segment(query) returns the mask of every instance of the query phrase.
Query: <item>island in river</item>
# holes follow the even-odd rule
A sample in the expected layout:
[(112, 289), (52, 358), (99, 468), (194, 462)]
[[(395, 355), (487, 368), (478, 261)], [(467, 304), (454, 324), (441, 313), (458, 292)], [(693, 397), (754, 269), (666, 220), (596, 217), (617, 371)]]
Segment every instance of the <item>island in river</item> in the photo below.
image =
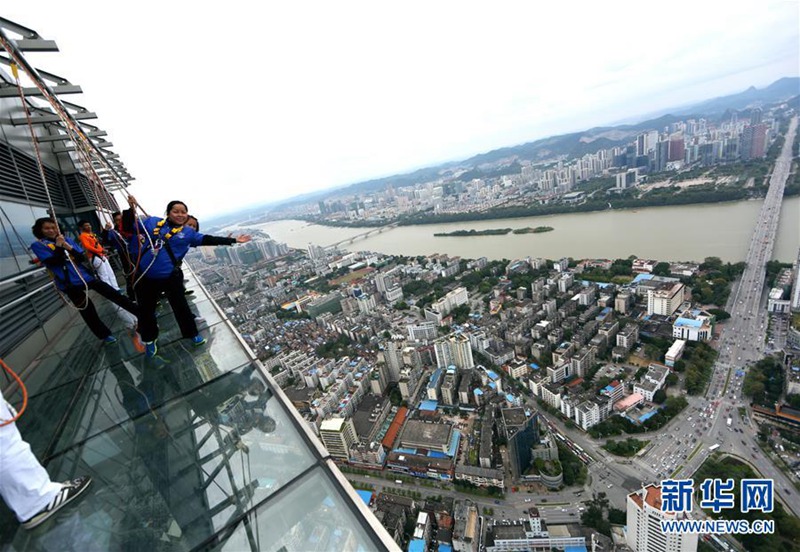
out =
[(503, 228), (499, 229), (491, 229), (477, 230), (473, 229), (469, 230), (457, 230), (450, 232), (434, 233), (434, 237), (466, 237), (492, 235), (505, 235), (511, 232), (512, 228)]
[(522, 234), (537, 233), (541, 233), (550, 232), (554, 230), (554, 228), (549, 226), (538, 226), (536, 227), (526, 227), (513, 230), (513, 234)]
[(506, 228), (477, 230), (473, 229), (469, 230), (457, 230), (450, 232), (433, 233), (434, 237), (467, 237), (493, 235), (505, 235), (513, 232), (513, 234), (543, 233), (553, 231), (553, 228), (548, 226), (540, 226), (536, 227), (528, 227), (516, 229)]

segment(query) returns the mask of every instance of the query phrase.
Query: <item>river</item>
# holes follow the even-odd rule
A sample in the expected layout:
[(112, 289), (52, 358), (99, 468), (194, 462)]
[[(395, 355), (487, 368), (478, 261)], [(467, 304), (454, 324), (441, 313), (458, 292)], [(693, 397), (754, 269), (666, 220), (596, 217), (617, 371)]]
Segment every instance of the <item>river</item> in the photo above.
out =
[[(633, 255), (644, 258), (678, 261), (700, 261), (709, 256), (719, 257), (725, 262), (743, 261), (763, 200), (645, 208), (637, 210), (609, 210), (599, 212), (398, 227), (342, 246), (349, 250), (363, 250), (411, 256), (444, 253), (468, 258), (513, 259), (528, 257), (559, 258), (623, 258)], [(285, 220), (256, 225), (275, 239), (292, 247), (305, 249), (309, 243), (325, 246), (361, 233), (367, 229), (326, 227), (295, 220)], [(800, 196), (783, 200), (778, 235), (772, 257), (785, 262), (795, 262), (800, 246)], [(518, 228), (550, 225), (555, 231), (538, 234), (515, 234), (468, 237), (433, 237), (434, 233), (463, 229)]]

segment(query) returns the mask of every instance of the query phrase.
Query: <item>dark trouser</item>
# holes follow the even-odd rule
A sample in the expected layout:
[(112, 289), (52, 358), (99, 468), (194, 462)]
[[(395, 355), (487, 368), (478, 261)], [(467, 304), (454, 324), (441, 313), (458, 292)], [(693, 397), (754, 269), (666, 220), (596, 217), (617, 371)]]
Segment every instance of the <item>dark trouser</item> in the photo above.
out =
[(129, 298), (133, 300), (135, 297), (134, 287), (135, 273), (135, 267), (131, 265), (127, 258), (120, 254), (121, 263), (123, 267), (123, 271), (126, 287), (126, 293)]
[[(81, 316), (94, 335), (102, 340), (111, 335), (111, 331), (101, 320), (95, 308), (84, 287), (70, 287), (63, 291), (78, 309)], [(140, 314), (137, 305), (104, 282), (95, 279), (88, 282), (87, 287), (129, 312), (137, 316)]]
[(169, 302), (184, 338), (190, 338), (198, 335), (197, 327), (192, 313), (185, 297), (181, 272), (175, 272), (166, 279), (152, 279), (145, 277), (140, 279), (135, 288), (137, 300), (140, 309), (139, 320), (139, 332), (142, 340), (146, 342), (154, 341), (158, 336), (159, 331), (155, 311), (160, 295), (165, 293)]

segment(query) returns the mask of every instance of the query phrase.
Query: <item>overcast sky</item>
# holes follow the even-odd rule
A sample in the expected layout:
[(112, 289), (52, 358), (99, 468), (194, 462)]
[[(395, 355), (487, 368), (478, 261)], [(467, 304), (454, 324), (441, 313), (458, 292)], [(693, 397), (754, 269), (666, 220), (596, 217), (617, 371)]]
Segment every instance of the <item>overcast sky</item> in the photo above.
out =
[(60, 53), (27, 54), (37, 67), (63, 76), (83, 88), (83, 95), (63, 97), (99, 113), (95, 123), (105, 130), (133, 177), (131, 190), (151, 213), (160, 211), (170, 199), (183, 199), (200, 219), (306, 192), (392, 174), (561, 133), (627, 119), (665, 108), (767, 85), (784, 76), (797, 76), (800, 63), (800, 4), (796, 1), (692, 1), (520, 2), (411, 1), (397, 2), (259, 2), (236, 0), (215, 3), (141, 0), (135, 2), (26, 0), (5, 3), (1, 15), (58, 42)]

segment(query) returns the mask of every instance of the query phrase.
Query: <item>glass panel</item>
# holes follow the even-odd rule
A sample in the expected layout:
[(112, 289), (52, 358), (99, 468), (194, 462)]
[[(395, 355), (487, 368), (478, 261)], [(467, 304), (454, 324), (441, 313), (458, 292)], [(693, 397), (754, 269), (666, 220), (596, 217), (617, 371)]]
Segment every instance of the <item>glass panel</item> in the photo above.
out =
[[(45, 393), (29, 399), (26, 412), (18, 419), (17, 426), (22, 436), (30, 445), (34, 453), (38, 458), (42, 459), (52, 441), (56, 438), (59, 424), (66, 416), (71, 406), (71, 398), (78, 392), (80, 385), (80, 380), (75, 380), (60, 387), (58, 395)], [(19, 402), (16, 398), (10, 402), (18, 406)]]
[(150, 406), (150, 390), (131, 391), (128, 400), (135, 418), (100, 434), (71, 450), (56, 456), (46, 467), (56, 481), (82, 474), (91, 475), (95, 481), (83, 499), (58, 513), (54, 519), (31, 533), (13, 526), (0, 529), (0, 539), (8, 543), (14, 529), (13, 549), (49, 549), (56, 536), (61, 539), (59, 549), (93, 549), (79, 543), (91, 542), (105, 550), (184, 550), (199, 545), (313, 465), (316, 460), (290, 419), (285, 406), (274, 397), (257, 373), (248, 368), (224, 376), (187, 395), (175, 398), (159, 408)]
[(215, 546), (214, 550), (237, 552), (249, 550), (257, 551), (370, 551), (376, 548), (361, 524), (365, 522), (357, 517), (336, 489), (323, 469), (318, 467), (289, 488), (247, 516), (247, 521), (239, 524), (229, 538)]
[(200, 325), (200, 331), (207, 339), (207, 344), (197, 348), (189, 341), (181, 338), (178, 327), (170, 327), (160, 335), (158, 343), (158, 356), (151, 359), (145, 357), (140, 342), (135, 341), (130, 333), (120, 328), (115, 332), (119, 342), (109, 345), (102, 344), (88, 331), (80, 318), (76, 318), (61, 340), (56, 344), (52, 353), (43, 358), (33, 373), (33, 385), (29, 387), (29, 393), (35, 394), (51, 389), (73, 378), (79, 378), (111, 367), (124, 361), (132, 363), (137, 370), (158, 369), (170, 364), (186, 365), (188, 357), (202, 374), (205, 382), (225, 372), (248, 363), (250, 359), (233, 332), (225, 323), (219, 323), (209, 328)]
[[(90, 376), (69, 413), (58, 441), (51, 454), (55, 454), (81, 441), (91, 437), (128, 419), (136, 418), (151, 409), (159, 407), (169, 400), (199, 387), (208, 381), (209, 372), (202, 371), (193, 357), (189, 356), (174, 362), (166, 363), (159, 369), (150, 369), (145, 365), (124, 361)], [(252, 374), (253, 368), (247, 365), (222, 378)], [(64, 387), (54, 390), (53, 395)]]
[(35, 219), (47, 216), (46, 208), (27, 205), (6, 201), (0, 201), (0, 252), (0, 279), (31, 269), (29, 247), (35, 239), (31, 231)]

